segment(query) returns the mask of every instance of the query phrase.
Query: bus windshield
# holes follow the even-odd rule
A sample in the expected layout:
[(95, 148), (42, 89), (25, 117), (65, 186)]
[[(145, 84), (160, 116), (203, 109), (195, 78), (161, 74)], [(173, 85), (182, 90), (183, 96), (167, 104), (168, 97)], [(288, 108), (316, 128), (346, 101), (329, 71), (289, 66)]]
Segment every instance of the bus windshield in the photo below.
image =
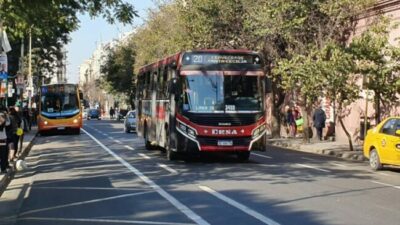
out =
[(53, 115), (59, 116), (63, 116), (74, 115), (79, 112), (79, 105), (76, 86), (74, 85), (50, 85), (41, 87), (41, 111), (43, 115), (52, 116)]
[(208, 74), (206, 75), (192, 75), (184, 76), (182, 82), (182, 110), (187, 112), (200, 113), (208, 112), (211, 113), (219, 113), (240, 112), (247, 113), (261, 112), (263, 108), (262, 95), (262, 80), (260, 76), (232, 76), (212, 75)]

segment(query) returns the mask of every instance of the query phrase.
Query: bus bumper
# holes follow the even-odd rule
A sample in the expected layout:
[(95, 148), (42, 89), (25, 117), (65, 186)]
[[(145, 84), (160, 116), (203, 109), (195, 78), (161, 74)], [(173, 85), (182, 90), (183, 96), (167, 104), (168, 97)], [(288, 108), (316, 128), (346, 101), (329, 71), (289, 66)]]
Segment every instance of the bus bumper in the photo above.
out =
[(266, 151), (266, 135), (265, 133), (254, 139), (250, 137), (239, 137), (241, 138), (234, 137), (230, 137), (222, 139), (220, 137), (219, 139), (210, 137), (200, 137), (194, 138), (186, 136), (187, 135), (178, 134), (178, 151), (185, 152), (233, 152), (231, 153), (240, 152), (244, 152), (256, 150), (259, 151)]

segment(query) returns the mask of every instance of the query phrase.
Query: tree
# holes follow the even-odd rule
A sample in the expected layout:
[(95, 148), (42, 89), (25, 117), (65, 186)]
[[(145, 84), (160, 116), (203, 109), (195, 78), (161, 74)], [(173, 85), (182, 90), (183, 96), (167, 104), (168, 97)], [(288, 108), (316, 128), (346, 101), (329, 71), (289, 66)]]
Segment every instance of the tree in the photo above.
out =
[[(247, 48), (262, 52), (265, 58), (266, 65), (265, 70), (270, 76), (274, 77), (272, 98), (273, 110), (273, 135), (279, 135), (280, 120), (280, 109), (285, 97), (285, 93), (282, 89), (281, 78), (276, 74), (271, 73), (274, 66), (279, 65), (279, 61), (295, 58), (297, 54), (307, 57), (313, 51), (321, 49), (332, 40), (344, 44), (356, 26), (356, 17), (359, 11), (372, 4), (375, 0), (339, 0), (318, 1), (302, 0), (298, 1), (276, 0), (258, 0), (254, 1), (240, 0), (182, 0), (180, 6), (180, 18), (184, 23), (188, 41), (193, 48)], [(298, 93), (299, 90), (292, 90)]]
[(400, 48), (389, 43), (389, 33), (392, 28), (390, 25), (390, 18), (386, 17), (380, 17), (364, 32), (359, 36), (354, 38), (350, 46), (352, 53), (355, 55), (359, 73), (365, 77), (365, 88), (374, 92), (375, 112), (375, 119), (378, 124), (381, 120), (381, 104), (390, 106), (394, 103), (398, 103), (400, 90), (400, 74)]
[[(11, 58), (18, 58), (19, 50), (17, 46), (22, 42), (26, 42), (29, 32), (32, 32), (33, 40), (33, 45), (39, 49), (36, 53), (42, 60), (50, 62), (54, 61), (61, 53), (61, 49), (64, 44), (68, 42), (70, 33), (79, 27), (78, 13), (83, 13), (87, 12), (91, 17), (99, 16), (103, 16), (108, 22), (113, 23), (117, 21), (124, 23), (131, 23), (137, 14), (132, 5), (121, 0), (64, 0), (42, 1), (6, 0), (0, 0), (0, 21), (7, 29), (10, 39), (11, 44), (15, 47), (11, 53)], [(10, 63), (17, 63), (17, 60)]]
[(137, 55), (135, 69), (145, 65), (156, 61), (167, 56), (183, 50), (189, 48), (189, 39), (185, 32), (183, 23), (179, 18), (178, 3), (174, 2), (170, 3), (159, 3), (156, 9), (149, 11), (147, 20), (145, 24), (139, 28), (137, 30), (132, 40), (135, 44)]
[(111, 49), (106, 61), (101, 70), (103, 74), (100, 86), (109, 91), (113, 93), (120, 93), (128, 96), (129, 106), (130, 104), (132, 109), (135, 108), (133, 102), (135, 95), (136, 89), (134, 83), (134, 67), (136, 54), (135, 49), (133, 42), (129, 42), (125, 45), (123, 44), (118, 46), (114, 49)]

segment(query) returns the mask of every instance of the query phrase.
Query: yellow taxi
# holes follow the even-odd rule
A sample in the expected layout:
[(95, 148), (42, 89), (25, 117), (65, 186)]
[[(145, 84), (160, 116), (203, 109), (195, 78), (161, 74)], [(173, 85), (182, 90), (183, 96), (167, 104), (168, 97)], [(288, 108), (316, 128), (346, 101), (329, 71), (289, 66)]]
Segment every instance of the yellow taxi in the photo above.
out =
[(377, 170), (381, 169), (383, 165), (395, 165), (400, 166), (400, 117), (389, 117), (377, 125), (375, 128), (368, 130), (366, 137), (364, 141), (363, 152), (364, 156), (369, 159), (369, 164), (373, 170)]

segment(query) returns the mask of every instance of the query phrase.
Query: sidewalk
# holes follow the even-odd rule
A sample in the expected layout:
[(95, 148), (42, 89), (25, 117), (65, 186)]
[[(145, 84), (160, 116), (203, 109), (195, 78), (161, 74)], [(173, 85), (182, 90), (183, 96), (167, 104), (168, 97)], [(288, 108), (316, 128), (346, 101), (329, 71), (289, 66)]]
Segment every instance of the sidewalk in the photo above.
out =
[(311, 139), (309, 143), (304, 143), (303, 138), (279, 138), (277, 139), (267, 139), (267, 144), (281, 147), (294, 150), (311, 153), (332, 156), (345, 159), (356, 161), (364, 161), (365, 159), (363, 155), (362, 149), (362, 145), (354, 143), (353, 144), (354, 151), (350, 151), (348, 142), (326, 141), (319, 141)]
[[(29, 131), (24, 133), (24, 137), (23, 142), (21, 154), (20, 158), (24, 159), (32, 146), (37, 133), (37, 127), (32, 126), (32, 129)], [(16, 171), (14, 166), (7, 174), (0, 174), (0, 196), (7, 186), (8, 184), (14, 176)]]

